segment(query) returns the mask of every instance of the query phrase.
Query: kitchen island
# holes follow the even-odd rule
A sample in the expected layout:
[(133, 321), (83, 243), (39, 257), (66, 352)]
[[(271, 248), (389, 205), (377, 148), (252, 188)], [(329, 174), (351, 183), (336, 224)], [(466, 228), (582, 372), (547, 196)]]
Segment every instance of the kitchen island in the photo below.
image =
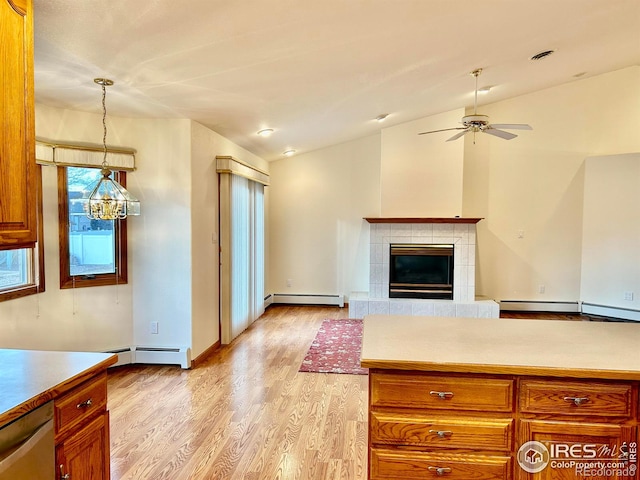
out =
[(365, 317), (361, 365), (369, 369), (369, 479), (413, 479), (443, 476), (454, 479), (520, 479), (637, 478), (638, 387), (640, 382), (640, 325), (629, 323), (372, 315)]
[(61, 478), (83, 479), (88, 478), (84, 472), (91, 472), (92, 480), (109, 480), (109, 420), (107, 406), (106, 369), (117, 361), (117, 356), (113, 354), (82, 352), (64, 352), (0, 349), (0, 428), (48, 402), (53, 401), (53, 413), (56, 463), (52, 467)]

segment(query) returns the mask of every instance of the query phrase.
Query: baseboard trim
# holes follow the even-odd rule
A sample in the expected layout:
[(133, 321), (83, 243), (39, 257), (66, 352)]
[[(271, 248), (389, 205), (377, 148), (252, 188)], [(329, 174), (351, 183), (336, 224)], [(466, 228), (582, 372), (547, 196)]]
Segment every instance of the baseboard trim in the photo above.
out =
[(582, 313), (585, 314), (616, 318), (634, 321), (640, 321), (640, 311), (632, 309), (596, 304), (586, 302), (582, 302)]
[(575, 302), (557, 301), (537, 301), (515, 300), (499, 300), (500, 310), (513, 311), (549, 312), (566, 313), (580, 313), (580, 303), (576, 301)]
[(118, 360), (112, 367), (129, 364), (155, 364), (170, 365), (175, 364), (179, 365), (184, 369), (189, 369), (191, 366), (191, 349), (186, 347), (166, 347), (144, 346), (133, 346), (107, 351), (104, 353), (114, 353), (118, 355)]
[(327, 305), (338, 306), (342, 308), (344, 307), (344, 295), (334, 295), (312, 294), (280, 294), (276, 293), (271, 295), (271, 304), (290, 304), (313, 305)]
[(195, 368), (206, 361), (207, 358), (215, 353), (221, 346), (221, 341), (219, 340), (216, 342), (191, 361), (191, 369)]

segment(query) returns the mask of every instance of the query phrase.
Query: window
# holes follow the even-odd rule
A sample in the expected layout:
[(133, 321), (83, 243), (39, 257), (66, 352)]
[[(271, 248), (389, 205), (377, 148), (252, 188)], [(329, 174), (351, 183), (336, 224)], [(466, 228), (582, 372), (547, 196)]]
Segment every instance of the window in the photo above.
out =
[[(60, 253), (60, 288), (71, 288), (122, 284), (127, 283), (127, 253), (126, 220), (98, 220), (90, 219), (86, 216), (83, 199), (88, 196), (92, 187), (101, 176), (100, 169), (91, 167), (58, 167), (59, 221)], [(123, 171), (111, 173), (119, 183), (126, 187), (126, 175)]]
[(44, 274), (44, 259), (42, 213), (42, 190), (41, 167), (37, 165), (35, 185), (37, 198), (36, 205), (37, 211), (36, 216), (38, 225), (37, 232), (37, 241), (35, 247), (16, 248), (0, 250), (0, 301), (4, 301), (38, 293), (45, 291)]

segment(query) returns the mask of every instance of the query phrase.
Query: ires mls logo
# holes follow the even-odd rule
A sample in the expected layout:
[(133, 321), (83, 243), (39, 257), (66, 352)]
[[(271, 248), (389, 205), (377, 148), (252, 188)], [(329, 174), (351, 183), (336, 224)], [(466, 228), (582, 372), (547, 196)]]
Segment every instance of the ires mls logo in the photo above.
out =
[(542, 443), (537, 441), (530, 441), (523, 444), (517, 452), (517, 461), (522, 469), (529, 473), (537, 473), (545, 469), (548, 465), (551, 459), (550, 453), (546, 446)]
[(637, 442), (624, 443), (619, 446), (614, 446), (585, 443), (544, 443), (537, 441), (530, 441), (523, 444), (517, 452), (517, 462), (523, 470), (532, 474), (540, 472), (547, 468), (573, 470), (575, 476), (626, 479), (635, 479), (637, 471)]

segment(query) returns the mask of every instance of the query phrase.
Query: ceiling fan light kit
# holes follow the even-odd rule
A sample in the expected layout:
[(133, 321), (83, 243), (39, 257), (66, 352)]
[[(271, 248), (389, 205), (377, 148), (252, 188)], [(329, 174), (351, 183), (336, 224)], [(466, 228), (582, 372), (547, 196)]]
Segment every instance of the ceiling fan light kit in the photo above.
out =
[(474, 132), (474, 144), (475, 142), (475, 133), (479, 132), (489, 134), (506, 140), (510, 140), (518, 136), (502, 129), (509, 129), (532, 130), (532, 127), (526, 124), (491, 124), (487, 115), (477, 114), (478, 78), (483, 69), (479, 68), (470, 73), (475, 79), (475, 87), (474, 110), (473, 114), (464, 116), (461, 121), (462, 127), (457, 127), (428, 131), (419, 133), (419, 135), (434, 133), (445, 131), (461, 130), (446, 141), (451, 141), (456, 140), (461, 137), (470, 132)]

